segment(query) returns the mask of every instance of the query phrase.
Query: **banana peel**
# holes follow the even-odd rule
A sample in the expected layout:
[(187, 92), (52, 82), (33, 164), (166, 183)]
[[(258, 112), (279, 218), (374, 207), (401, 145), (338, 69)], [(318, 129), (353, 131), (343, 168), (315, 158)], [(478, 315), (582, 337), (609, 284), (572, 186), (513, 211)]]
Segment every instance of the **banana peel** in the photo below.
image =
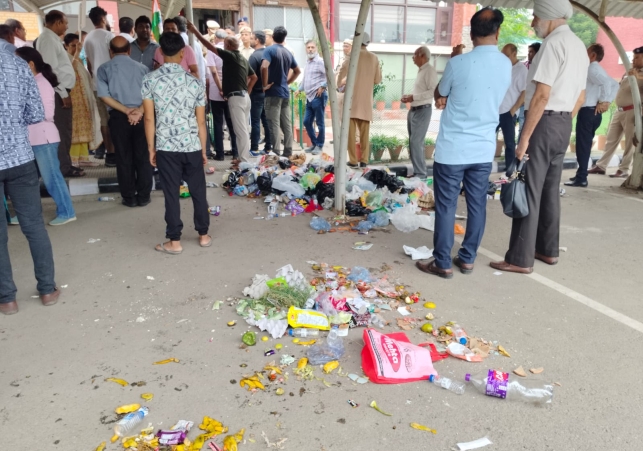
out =
[(238, 451), (237, 444), (243, 441), (243, 437), (246, 429), (241, 429), (240, 431), (233, 435), (226, 436), (223, 441), (224, 451)]
[(154, 365), (158, 365), (165, 364), (173, 362), (175, 363), (179, 363), (179, 359), (174, 358), (171, 358), (167, 359), (159, 361), (153, 363)]
[(209, 433), (213, 433), (217, 435), (223, 434), (228, 432), (228, 427), (225, 426), (220, 422), (210, 417), (204, 416), (202, 423), (199, 425), (199, 429), (203, 430)]
[(421, 425), (413, 422), (414, 423), (410, 423), (410, 427), (411, 427), (417, 430), (425, 431), (430, 432), (434, 434), (437, 434), (437, 431), (426, 426)]
[(270, 365), (266, 365), (264, 368), (264, 370), (269, 372), (273, 372), (277, 374), (282, 374), (282, 371), (280, 367)]
[(145, 400), (146, 401), (151, 401), (153, 399), (154, 395), (151, 393), (143, 393), (142, 395), (141, 393), (141, 398)]
[(241, 379), (240, 384), (241, 387), (247, 387), (248, 391), (252, 391), (254, 389), (258, 389), (265, 390), (265, 386), (262, 384), (257, 375), (247, 378)]
[(298, 361), (297, 368), (297, 369), (301, 369), (305, 368), (308, 363), (308, 359), (306, 358), (302, 358)]
[(111, 378), (106, 378), (105, 381), (113, 382), (118, 384), (124, 387), (129, 385), (129, 383), (123, 379), (115, 378), (109, 377)]
[(207, 440), (208, 440), (216, 435), (218, 435), (214, 432), (209, 432), (200, 435), (195, 438), (191, 445), (189, 449), (191, 451), (200, 451)]
[(102, 451), (104, 450), (106, 446), (106, 442), (104, 440), (101, 444), (96, 447), (95, 451)]
[(323, 367), (323, 371), (328, 374), (332, 373), (331, 372), (339, 367), (339, 362), (337, 361), (333, 361), (326, 363)]
[(125, 414), (136, 411), (140, 408), (140, 404), (131, 404), (127, 405), (124, 405), (120, 406), (115, 409), (115, 413), (120, 414)]
[(315, 339), (307, 341), (300, 341), (296, 343), (296, 344), (304, 346), (309, 346), (315, 344), (317, 340)]

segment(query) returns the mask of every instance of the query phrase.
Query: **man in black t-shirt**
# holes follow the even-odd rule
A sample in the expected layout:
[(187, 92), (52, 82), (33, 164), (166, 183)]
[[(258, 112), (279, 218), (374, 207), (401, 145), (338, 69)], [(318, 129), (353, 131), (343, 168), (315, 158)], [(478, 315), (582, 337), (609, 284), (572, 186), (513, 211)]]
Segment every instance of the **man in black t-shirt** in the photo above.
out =
[(248, 62), (239, 51), (239, 41), (234, 37), (229, 37), (224, 40), (224, 50), (214, 46), (189, 22), (188, 29), (206, 48), (220, 57), (223, 61), (223, 69), (222, 85), (223, 97), (227, 101), (233, 126), (235, 131), (240, 162), (249, 162), (250, 154), (250, 143), (248, 129), (248, 125), (250, 114), (250, 100), (248, 92), (252, 90), (257, 78), (253, 69), (249, 66)]
[[(265, 96), (262, 83), (257, 82), (250, 94), (251, 108), (251, 124), (250, 151), (253, 156), (263, 155), (272, 149), (270, 132), (264, 108), (264, 102)], [(251, 45), (254, 49), (254, 53), (249, 57), (249, 64), (259, 78), (261, 71), (261, 67), (263, 56), (265, 50), (266, 34), (262, 31), (255, 31), (251, 36)], [(259, 151), (260, 128), (263, 124), (265, 139), (265, 146), (263, 151)]]

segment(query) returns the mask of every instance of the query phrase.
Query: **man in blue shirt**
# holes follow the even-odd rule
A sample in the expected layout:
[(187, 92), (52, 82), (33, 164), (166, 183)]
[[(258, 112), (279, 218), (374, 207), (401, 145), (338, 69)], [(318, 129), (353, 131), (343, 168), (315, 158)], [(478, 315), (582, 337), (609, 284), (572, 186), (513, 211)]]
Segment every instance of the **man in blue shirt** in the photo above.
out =
[(10, 26), (4, 24), (0, 24), (0, 49), (11, 53), (15, 52), (16, 48), (14, 44), (14, 36)]
[[(0, 50), (0, 199), (9, 196), (16, 211), (21, 229), (29, 243), (37, 281), (37, 288), (43, 305), (48, 306), (56, 303), (60, 293), (54, 281), (54, 264), (51, 244), (43, 222), (38, 171), (28, 134), (28, 125), (39, 123), (45, 119), (44, 109), (39, 90), (31, 70), (24, 60), (4, 50)], [(12, 271), (7, 244), (8, 240), (7, 221), (4, 215), (0, 215), (0, 313), (7, 315), (18, 313), (16, 298), (17, 290), (12, 277)]]
[(274, 45), (267, 47), (263, 54), (263, 59), (261, 69), (262, 86), (266, 96), (265, 101), (265, 109), (269, 124), (273, 150), (276, 154), (280, 155), (280, 128), (284, 136), (284, 147), (283, 156), (288, 157), (292, 154), (293, 138), (289, 107), (290, 92), (289, 84), (295, 81), (301, 72), (292, 54), (283, 45), (288, 32), (283, 26), (278, 26), (273, 31), (273, 37)]
[(448, 279), (453, 278), (451, 252), (454, 242), (455, 211), (462, 183), (466, 194), (468, 218), (466, 232), (462, 247), (452, 262), (465, 274), (471, 273), (486, 224), (486, 199), (491, 169), (496, 147), (495, 132), (498, 121), (498, 111), (511, 82), (511, 61), (497, 49), (500, 27), (504, 20), (503, 15), (499, 10), (487, 7), (480, 10), (471, 18), (471, 38), (475, 47), (472, 52), (461, 55), (462, 46), (455, 47), (453, 57), (448, 63), (435, 95), (437, 109), (446, 109), (441, 117), (440, 130), (436, 145), (434, 172), (435, 207), (436, 213), (434, 240), (434, 260), (427, 263), (418, 262), (416, 266), (424, 272)]

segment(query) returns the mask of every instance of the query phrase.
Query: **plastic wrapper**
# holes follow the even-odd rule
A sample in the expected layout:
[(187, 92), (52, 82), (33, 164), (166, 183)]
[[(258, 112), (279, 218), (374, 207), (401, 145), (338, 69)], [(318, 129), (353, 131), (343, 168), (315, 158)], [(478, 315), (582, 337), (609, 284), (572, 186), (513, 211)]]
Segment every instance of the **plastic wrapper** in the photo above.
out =
[(387, 212), (383, 210), (380, 210), (375, 212), (368, 215), (368, 220), (372, 223), (377, 227), (385, 227), (389, 225), (389, 216)]
[(361, 267), (357, 266), (351, 269), (351, 274), (347, 278), (347, 279), (356, 283), (361, 281), (367, 283), (373, 282), (373, 279), (368, 269)]
[(337, 332), (333, 329), (329, 334), (326, 341), (320, 344), (316, 344), (309, 349), (307, 353), (308, 360), (310, 365), (323, 365), (341, 358), (345, 354), (345, 349), (342, 338), (337, 336)]
[(331, 210), (334, 206), (334, 199), (332, 198), (326, 197), (323, 202), (322, 204), (322, 208), (327, 210)]
[(381, 191), (372, 191), (374, 192), (369, 192), (365, 200), (366, 206), (370, 207), (377, 208), (381, 207), (383, 202), (383, 195)]
[(302, 176), (299, 182), (301, 186), (307, 190), (313, 190), (321, 180), (321, 176), (315, 173), (308, 172)]
[(367, 221), (360, 221), (356, 227), (356, 229), (360, 232), (367, 232), (373, 228), (374, 226), (373, 222)]
[(335, 183), (322, 183), (317, 185), (317, 190), (316, 195), (319, 203), (323, 203), (326, 198), (335, 199)]
[(390, 216), (391, 223), (400, 231), (405, 233), (409, 233), (419, 229), (423, 222), (421, 218), (416, 213), (417, 207), (411, 204), (404, 205), (404, 207), (396, 209)]
[(304, 212), (305, 208), (300, 205), (297, 201), (293, 199), (285, 206), (285, 209), (296, 215), (298, 215)]
[(233, 171), (228, 174), (227, 178), (226, 179), (224, 175), (224, 180), (223, 187), (230, 189), (234, 189), (239, 183), (240, 172), (238, 171)]
[(331, 226), (329, 222), (322, 218), (316, 216), (311, 219), (310, 226), (312, 228), (315, 230), (319, 231), (328, 232), (331, 228)]
[(364, 190), (357, 185), (353, 185), (350, 190), (347, 190), (346, 199), (347, 201), (359, 199), (361, 198), (364, 192)]
[(370, 191), (368, 192), (374, 191), (377, 189), (377, 185), (368, 179), (364, 177), (361, 177), (361, 178), (357, 180), (357, 185), (355, 185), (363, 191)]
[(303, 187), (293, 180), (291, 176), (286, 174), (282, 174), (273, 179), (272, 184), (272, 188), (291, 194), (295, 197), (301, 197), (306, 193)]
[(248, 190), (246, 186), (240, 185), (236, 185), (233, 191), (235, 195), (240, 196), (247, 196), (248, 194)]
[(335, 178), (334, 173), (329, 173), (325, 175), (322, 180), (322, 183), (330, 184), (335, 182)]
[(313, 310), (301, 309), (291, 306), (288, 311), (288, 323), (291, 327), (296, 328), (300, 327), (313, 328), (323, 330), (330, 330), (330, 322), (326, 314)]

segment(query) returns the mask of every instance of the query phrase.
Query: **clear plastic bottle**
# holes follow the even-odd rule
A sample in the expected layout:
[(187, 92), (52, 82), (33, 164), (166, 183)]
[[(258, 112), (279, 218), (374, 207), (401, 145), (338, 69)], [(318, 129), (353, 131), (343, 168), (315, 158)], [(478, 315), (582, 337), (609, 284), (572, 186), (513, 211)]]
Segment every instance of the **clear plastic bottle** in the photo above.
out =
[(277, 203), (275, 202), (270, 202), (268, 206), (268, 213), (270, 217), (274, 217), (276, 215), (277, 211)]
[(553, 396), (553, 386), (546, 384), (541, 381), (510, 379), (510, 374), (494, 370), (489, 370), (488, 373), (477, 374), (477, 375), (466, 374), (465, 380), (471, 383), (479, 392), (488, 396), (496, 397), (504, 399), (517, 400), (540, 405), (551, 403)]
[(454, 339), (455, 337), (456, 341), (463, 345), (466, 345), (468, 337), (467, 333), (464, 330), (460, 325), (456, 324), (452, 327), (452, 328)]
[(302, 328), (292, 328), (294, 329), (289, 329), (288, 334), (292, 337), (304, 338), (311, 337), (318, 337), (319, 335), (319, 330), (314, 329)]
[(98, 198), (98, 201), (105, 202), (109, 201), (113, 201), (116, 199), (113, 197), (102, 196)]
[(311, 365), (322, 365), (334, 360), (340, 359), (345, 354), (345, 349), (342, 338), (338, 336), (338, 333), (336, 329), (331, 329), (327, 337), (326, 342), (312, 346), (307, 352), (307, 356)]
[(434, 384), (460, 395), (465, 393), (465, 384), (459, 381), (455, 381), (455, 380), (437, 375), (432, 375), (429, 377), (429, 381)]
[(128, 414), (118, 421), (114, 427), (114, 432), (116, 436), (121, 437), (128, 435), (143, 419), (143, 418), (149, 414), (149, 409), (146, 407), (142, 407), (137, 410)]

